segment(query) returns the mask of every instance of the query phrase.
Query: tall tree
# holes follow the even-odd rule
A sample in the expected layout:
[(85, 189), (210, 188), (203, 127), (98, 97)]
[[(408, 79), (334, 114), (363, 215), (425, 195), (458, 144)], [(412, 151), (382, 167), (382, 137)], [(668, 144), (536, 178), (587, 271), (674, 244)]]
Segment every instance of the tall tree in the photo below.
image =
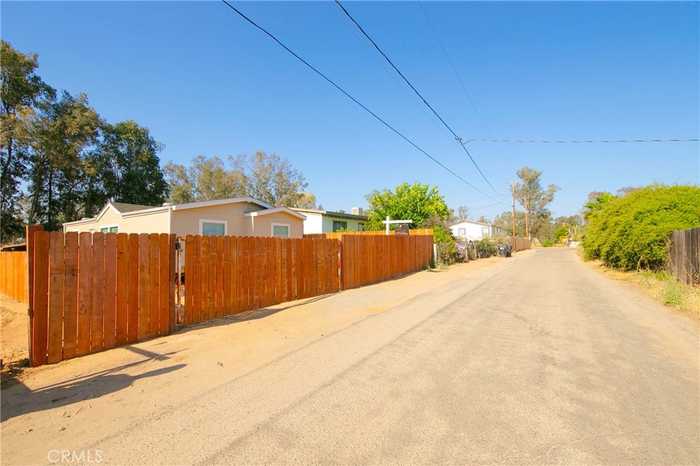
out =
[(230, 159), (228, 168), (220, 157), (214, 156), (208, 158), (200, 155), (194, 158), (189, 168), (183, 165), (170, 162), (164, 166), (165, 175), (170, 191), (170, 201), (174, 203), (183, 203), (204, 200), (220, 199), (248, 195), (248, 180), (239, 161), (235, 159)]
[(273, 153), (269, 154), (259, 151), (247, 159), (249, 170), (248, 178), (250, 195), (254, 198), (275, 206), (297, 207), (305, 195), (304, 190), (308, 185), (302, 173), (294, 168), (288, 160)]
[(37, 56), (24, 54), (15, 50), (7, 41), (0, 41), (0, 136), (0, 244), (18, 237), (22, 234), (22, 221), (20, 209), (21, 182), (26, 173), (26, 165), (29, 157), (31, 136), (30, 129), (31, 121), (35, 114), (35, 108), (42, 99), (54, 97), (55, 91), (42, 80), (36, 73), (38, 62)]
[(112, 199), (122, 202), (149, 205), (161, 205), (167, 196), (168, 186), (159, 165), (158, 152), (163, 148), (150, 134), (149, 129), (139, 126), (135, 121), (125, 121), (112, 125), (104, 123), (101, 128), (102, 138), (95, 151), (88, 155), (85, 161), (85, 194), (84, 203), (85, 215), (93, 215), (107, 200)]
[(525, 210), (525, 232), (527, 237), (531, 239), (533, 230), (531, 222), (536, 225), (539, 216), (541, 218), (547, 205), (554, 199), (555, 194), (559, 188), (551, 183), (545, 190), (541, 184), (541, 178), (542, 172), (528, 167), (524, 167), (517, 171), (517, 175), (520, 180), (515, 186), (515, 197)]
[(242, 196), (249, 196), (274, 206), (299, 207), (314, 207), (316, 203), (315, 195), (305, 191), (307, 184), (303, 175), (287, 160), (276, 155), (259, 152), (252, 156), (229, 157), (225, 161), (218, 157), (209, 157), (199, 156), (194, 158), (190, 166), (172, 163), (167, 163), (164, 169), (170, 190), (170, 202), (179, 203)]
[(47, 229), (58, 229), (62, 222), (78, 219), (81, 208), (83, 180), (82, 164), (87, 152), (96, 143), (101, 121), (96, 112), (90, 107), (84, 93), (75, 98), (65, 91), (60, 99), (43, 104), (41, 112), (32, 129), (32, 140), (33, 152), (31, 160), (30, 189), (31, 203), (29, 215), (30, 222), (42, 222)]

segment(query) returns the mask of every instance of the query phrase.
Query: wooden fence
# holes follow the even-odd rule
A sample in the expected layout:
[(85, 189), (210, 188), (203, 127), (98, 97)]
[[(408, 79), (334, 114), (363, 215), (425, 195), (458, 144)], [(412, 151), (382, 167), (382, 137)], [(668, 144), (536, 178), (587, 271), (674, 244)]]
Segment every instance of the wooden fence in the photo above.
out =
[(117, 234), (35, 231), (28, 239), (28, 252), (31, 258), (32, 301), (30, 305), (30, 358), (33, 365), (41, 365), (170, 333), (174, 323), (173, 285), (175, 237), (167, 234)]
[(255, 237), (209, 237), (192, 235), (185, 238), (185, 258), (184, 262), (185, 278), (185, 300), (184, 323), (191, 324), (230, 314), (259, 308), (291, 300), (337, 292), (340, 288), (340, 278), (338, 272), (340, 247), (338, 241), (318, 238), (290, 239)]
[(27, 303), (28, 299), (27, 253), (23, 251), (14, 251), (10, 252), (0, 252), (0, 293), (20, 302)]
[(411, 236), (405, 235), (388, 236), (384, 235), (344, 235), (341, 242), (342, 254), (342, 285), (343, 289), (353, 288), (390, 279), (408, 273), (419, 271), (429, 266), (431, 260), (433, 240), (432, 234)]
[(516, 237), (515, 236), (514, 241), (510, 241), (513, 243), (512, 246), (512, 252), (516, 252), (524, 250), (530, 249), (531, 245), (531, 241), (527, 238), (523, 237)]
[(688, 284), (700, 284), (700, 228), (693, 228), (695, 229), (678, 230), (671, 233), (668, 258), (668, 266), (671, 273), (681, 281)]
[[(171, 333), (177, 324), (176, 304), (183, 304), (182, 324), (190, 324), (292, 300), (316, 296), (377, 282), (425, 268), (430, 262), (432, 250), (432, 235), (346, 235), (342, 240), (319, 238), (292, 239), (222, 236), (218, 237), (188, 236), (182, 241), (169, 234), (65, 233), (30, 229), (28, 235), (27, 262), (19, 269), (28, 270), (30, 322), (30, 361), (35, 366), (58, 361)], [(184, 260), (184, 269), (179, 269), (180, 260)], [(184, 290), (184, 301), (179, 299)]]

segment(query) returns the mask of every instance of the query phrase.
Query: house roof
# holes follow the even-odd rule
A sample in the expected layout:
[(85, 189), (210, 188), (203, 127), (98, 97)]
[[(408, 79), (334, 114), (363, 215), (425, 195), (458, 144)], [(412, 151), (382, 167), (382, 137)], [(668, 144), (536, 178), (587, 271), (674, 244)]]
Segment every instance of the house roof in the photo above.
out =
[(364, 215), (359, 215), (347, 213), (346, 212), (330, 211), (314, 209), (298, 208), (292, 208), (290, 209), (298, 212), (302, 212), (315, 213), (327, 216), (354, 220), (367, 221), (368, 217)]
[(305, 216), (289, 208), (285, 207), (279, 207), (257, 211), (251, 212), (246, 213), (245, 215), (254, 217), (255, 216), (262, 216), (277, 213), (286, 213), (292, 216), (302, 219), (302, 220), (306, 218)]
[(473, 224), (485, 226), (492, 226), (492, 224), (477, 221), (469, 220), (462, 220), (464, 221), (457, 222), (449, 226), (452, 227), (463, 224)]
[(169, 209), (174, 210), (182, 210), (221, 205), (245, 202), (255, 204), (265, 209), (270, 209), (271, 206), (261, 201), (248, 197), (238, 197), (236, 198), (223, 199), (217, 200), (201, 201), (179, 204), (165, 204), (161, 206), (153, 206), (133, 204), (110, 201), (104, 206), (96, 216), (71, 222), (65, 222), (64, 225), (69, 225), (93, 222), (99, 220), (108, 209), (111, 206), (116, 209), (119, 213), (126, 217), (145, 215)]
[(114, 202), (110, 201), (113, 207), (121, 213), (125, 213), (134, 211), (141, 210), (149, 209), (155, 207), (159, 206), (143, 205), (126, 203), (118, 202)]
[(266, 209), (273, 208), (268, 204), (250, 197), (238, 197), (236, 198), (232, 198), (216, 200), (200, 201), (181, 204), (177, 204), (171, 205), (173, 210), (181, 210), (205, 207), (229, 204), (245, 202), (256, 204)]

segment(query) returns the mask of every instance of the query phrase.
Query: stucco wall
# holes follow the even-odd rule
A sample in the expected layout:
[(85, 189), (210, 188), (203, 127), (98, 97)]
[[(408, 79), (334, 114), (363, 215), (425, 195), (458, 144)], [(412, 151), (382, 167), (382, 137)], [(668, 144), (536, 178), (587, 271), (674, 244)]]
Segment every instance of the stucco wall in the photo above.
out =
[(68, 232), (72, 231), (77, 232), (99, 232), (101, 228), (114, 226), (118, 226), (118, 233), (170, 233), (169, 211), (165, 210), (139, 215), (123, 217), (117, 210), (110, 206), (101, 218), (96, 221), (83, 223), (72, 225), (64, 225), (64, 231)]
[(124, 217), (119, 232), (130, 233), (170, 233), (170, 211), (166, 209), (158, 212), (152, 212), (148, 214), (140, 214)]
[(217, 206), (202, 207), (193, 209), (177, 210), (172, 210), (172, 230), (176, 235), (200, 234), (200, 220), (214, 220), (227, 222), (226, 231), (226, 235), (251, 235), (250, 230), (248, 217), (243, 216), (247, 212), (261, 210), (262, 208), (256, 204), (242, 202), (240, 203), (228, 204)]
[(489, 232), (490, 228), (489, 226), (468, 222), (461, 222), (450, 227), (453, 235), (456, 237), (475, 241), (489, 237)]
[(71, 225), (64, 225), (64, 232), (99, 232), (101, 227), (118, 225), (119, 232), (122, 232), (122, 219), (120, 213), (110, 205), (98, 222), (94, 221)]
[(323, 218), (321, 214), (312, 212), (302, 211), (301, 213), (306, 216), (306, 218), (303, 223), (303, 230), (304, 234), (316, 234), (323, 233)]
[(246, 217), (250, 223), (250, 231), (247, 235), (258, 236), (272, 236), (272, 223), (285, 224), (290, 225), (290, 238), (302, 238), (304, 233), (303, 222), (302, 220), (287, 213), (281, 212), (259, 216)]

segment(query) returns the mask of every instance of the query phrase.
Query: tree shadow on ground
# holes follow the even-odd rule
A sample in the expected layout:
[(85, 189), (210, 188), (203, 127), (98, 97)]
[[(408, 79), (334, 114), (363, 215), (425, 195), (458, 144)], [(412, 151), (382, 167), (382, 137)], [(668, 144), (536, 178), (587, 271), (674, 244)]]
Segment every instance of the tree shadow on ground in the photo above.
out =
[(32, 390), (20, 380), (16, 380), (8, 386), (6, 382), (2, 383), (8, 388), (3, 387), (0, 422), (25, 414), (68, 405), (79, 402), (98, 398), (104, 395), (116, 392), (132, 385), (135, 380), (166, 374), (183, 368), (187, 364), (178, 364), (157, 369), (136, 375), (121, 373), (122, 371), (150, 361), (165, 361), (174, 353), (157, 353), (130, 346), (124, 348), (146, 356), (147, 358), (84, 375)]

